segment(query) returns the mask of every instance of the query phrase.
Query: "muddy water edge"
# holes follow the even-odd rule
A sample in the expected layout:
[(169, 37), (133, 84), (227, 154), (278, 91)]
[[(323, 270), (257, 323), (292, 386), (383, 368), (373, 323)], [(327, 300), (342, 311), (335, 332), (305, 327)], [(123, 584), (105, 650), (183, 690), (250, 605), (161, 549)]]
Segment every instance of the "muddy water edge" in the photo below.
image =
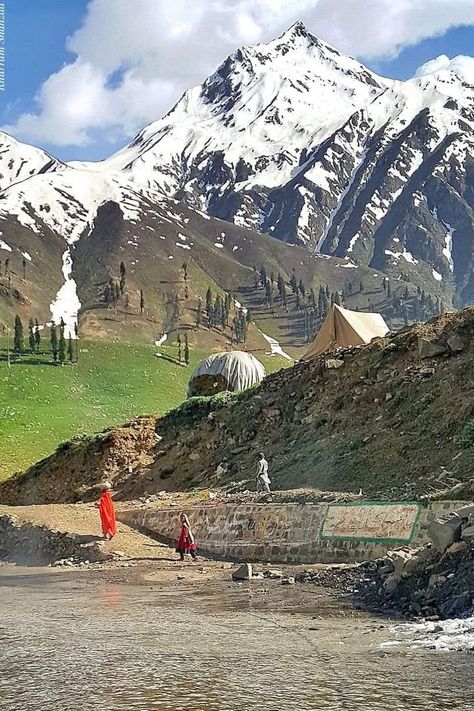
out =
[(219, 577), (209, 575), (205, 568), (191, 574), (181, 568), (158, 571), (148, 568), (96, 574), (25, 572), (8, 566), (0, 568), (0, 708), (4, 711), (95, 711), (250, 711), (331, 710), (372, 711), (419, 711), (457, 709), (474, 710), (474, 655), (464, 652), (439, 652), (427, 644), (415, 646), (417, 632), (410, 627), (355, 611), (348, 600), (334, 592), (311, 585), (282, 586), (278, 581), (259, 580), (240, 584), (229, 582), (227, 570)]

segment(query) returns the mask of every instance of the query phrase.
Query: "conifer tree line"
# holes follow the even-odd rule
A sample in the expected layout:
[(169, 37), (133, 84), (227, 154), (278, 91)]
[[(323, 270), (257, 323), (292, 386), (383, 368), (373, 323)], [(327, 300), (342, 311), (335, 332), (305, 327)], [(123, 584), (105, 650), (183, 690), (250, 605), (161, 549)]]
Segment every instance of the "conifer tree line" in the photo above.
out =
[[(263, 264), (258, 270), (254, 265), (255, 288), (264, 289), (264, 303), (273, 310), (276, 306), (289, 312), (288, 295), (292, 297), (292, 309), (303, 316), (304, 336), (307, 342), (312, 341), (330, 307), (334, 304), (345, 306), (347, 298), (360, 294), (367, 294), (366, 287), (362, 278), (354, 285), (350, 280), (341, 291), (337, 290), (331, 291), (328, 285), (320, 285), (316, 293), (312, 286), (308, 287), (293, 269), (290, 279), (287, 283), (281, 274), (269, 273)], [(423, 321), (443, 312), (446, 306), (439, 297), (433, 297), (418, 286), (415, 294), (410, 292), (407, 286), (403, 289), (397, 289), (396, 294), (389, 277), (383, 277), (380, 290), (384, 292), (383, 312), (389, 315), (390, 310), (393, 318), (403, 319), (405, 324), (415, 321)]]
[[(112, 306), (116, 310), (118, 305), (122, 303), (125, 313), (125, 320), (130, 311), (131, 303), (130, 294), (127, 287), (127, 274), (126, 267), (123, 261), (120, 264), (118, 277), (111, 276), (105, 286), (102, 295), (103, 300), (108, 306)], [(143, 289), (139, 289), (139, 308), (140, 316), (143, 316), (145, 311), (145, 297)]]
[[(50, 348), (54, 363), (77, 362), (77, 340), (74, 340), (70, 331), (66, 339), (64, 320), (62, 318), (59, 324), (51, 323), (50, 330)], [(23, 324), (19, 315), (16, 315), (14, 322), (13, 351), (19, 354), (27, 352), (34, 354), (39, 354), (45, 351), (41, 351), (42, 339), (38, 319), (30, 318), (28, 324), (28, 349), (25, 348), (25, 334)], [(74, 329), (76, 339), (78, 334), (76, 325)]]
[[(199, 300), (196, 312), (196, 325), (199, 326), (205, 324), (209, 330), (213, 328), (218, 328), (224, 330), (227, 328), (232, 328), (232, 340), (237, 343), (245, 343), (247, 338), (248, 328), (251, 321), (251, 314), (249, 309), (236, 308), (233, 298), (230, 293), (225, 292), (224, 296), (217, 294), (214, 296), (210, 287), (208, 287), (205, 298), (205, 308), (203, 311), (203, 302)], [(231, 312), (234, 307), (235, 313), (231, 322)]]

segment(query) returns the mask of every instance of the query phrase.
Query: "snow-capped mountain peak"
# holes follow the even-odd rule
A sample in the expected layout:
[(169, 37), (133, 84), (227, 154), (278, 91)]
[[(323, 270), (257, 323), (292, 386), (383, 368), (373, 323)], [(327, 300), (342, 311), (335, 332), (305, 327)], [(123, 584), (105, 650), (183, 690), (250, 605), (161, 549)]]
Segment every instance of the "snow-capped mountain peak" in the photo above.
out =
[[(126, 219), (136, 219), (160, 196), (182, 200), (211, 215), (269, 234), (289, 242), (305, 244), (311, 250), (348, 259), (348, 269), (363, 263), (404, 280), (413, 268), (436, 289), (455, 290), (461, 304), (474, 297), (474, 277), (465, 271), (474, 260), (467, 245), (474, 243), (472, 216), (474, 132), (474, 88), (455, 72), (446, 69), (401, 82), (383, 78), (313, 35), (300, 21), (273, 40), (235, 50), (203, 83), (188, 90), (166, 116), (145, 127), (129, 145), (101, 163), (72, 163), (64, 167), (39, 150), (21, 145), (8, 147), (0, 167), (8, 165), (7, 185), (21, 179), (0, 195), (0, 217), (9, 214), (24, 226), (40, 234), (45, 226), (72, 243), (89, 230), (99, 206), (108, 199), (121, 205)], [(37, 152), (24, 161), (27, 151)]]
[(62, 163), (43, 150), (21, 142), (4, 132), (0, 131), (0, 192), (15, 183), (18, 183), (36, 174), (55, 171), (63, 167)]

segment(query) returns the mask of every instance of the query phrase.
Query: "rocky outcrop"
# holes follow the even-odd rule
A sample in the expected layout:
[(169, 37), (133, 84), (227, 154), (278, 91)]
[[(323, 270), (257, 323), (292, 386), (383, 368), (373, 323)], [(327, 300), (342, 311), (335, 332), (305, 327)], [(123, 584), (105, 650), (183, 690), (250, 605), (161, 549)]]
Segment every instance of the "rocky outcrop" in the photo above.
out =
[(467, 505), (450, 515), (431, 522), (427, 531), (433, 543), (415, 551), (406, 548), (393, 551), (384, 558), (361, 566), (355, 597), (360, 605), (383, 612), (395, 612), (405, 617), (421, 617), (431, 620), (443, 619), (471, 614), (474, 610), (474, 535), (474, 505)]

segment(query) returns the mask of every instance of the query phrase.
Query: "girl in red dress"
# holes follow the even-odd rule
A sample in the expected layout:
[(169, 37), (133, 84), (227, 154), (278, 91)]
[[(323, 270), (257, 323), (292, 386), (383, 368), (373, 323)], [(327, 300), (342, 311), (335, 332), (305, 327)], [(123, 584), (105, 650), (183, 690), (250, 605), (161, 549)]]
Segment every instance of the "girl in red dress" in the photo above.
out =
[(95, 504), (99, 511), (101, 520), (102, 532), (106, 540), (111, 540), (117, 531), (116, 522), (116, 517), (114, 504), (110, 492), (112, 486), (110, 482), (106, 481), (102, 486), (103, 490), (99, 502)]
[(197, 548), (187, 515), (182, 512), (179, 517), (181, 525), (181, 532), (179, 538), (177, 550), (180, 555), (181, 561), (184, 561), (185, 553), (189, 553), (194, 561), (196, 558), (196, 552)]

